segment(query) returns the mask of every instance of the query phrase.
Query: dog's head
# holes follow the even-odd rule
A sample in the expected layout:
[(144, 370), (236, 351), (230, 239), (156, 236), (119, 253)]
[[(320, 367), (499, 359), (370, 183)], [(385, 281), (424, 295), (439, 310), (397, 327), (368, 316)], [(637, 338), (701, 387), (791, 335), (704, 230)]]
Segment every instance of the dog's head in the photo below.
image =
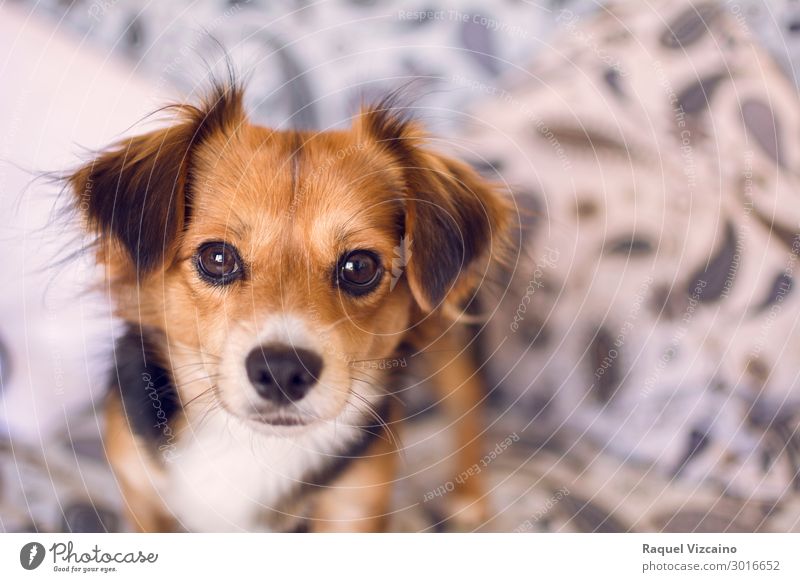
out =
[(361, 363), (390, 357), (410, 328), (429, 315), (466, 299), (494, 252), (508, 221), (506, 202), (468, 166), (430, 151), (419, 126), (385, 104), (363, 109), (349, 130), (317, 133), (273, 130), (249, 124), (237, 86), (218, 86), (202, 106), (179, 106), (179, 118), (167, 127), (117, 144), (74, 173), (70, 181), (91, 232), (95, 233), (120, 315), (135, 324), (158, 332), (183, 402), (206, 395), (235, 417), (263, 426), (303, 426), (335, 419), (377, 394)]

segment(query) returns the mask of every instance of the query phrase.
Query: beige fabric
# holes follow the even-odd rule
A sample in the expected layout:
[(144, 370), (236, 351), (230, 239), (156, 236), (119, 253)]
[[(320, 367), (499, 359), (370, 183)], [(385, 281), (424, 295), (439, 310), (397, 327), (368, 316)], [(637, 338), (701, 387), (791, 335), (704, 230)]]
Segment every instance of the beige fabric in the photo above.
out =
[[(561, 475), (551, 487), (582, 487), (585, 499), (614, 514), (621, 528), (653, 529), (736, 528), (747, 511), (755, 511), (741, 528), (797, 529), (800, 452), (797, 423), (800, 417), (798, 305), (795, 234), (800, 226), (800, 113), (796, 91), (725, 3), (676, 1), (615, 3), (597, 17), (580, 18), (562, 11), (560, 40), (505, 92), (499, 92), (474, 112), (476, 120), (464, 143), (484, 158), (475, 163), (494, 166), (516, 196), (529, 230), (514, 278), (491, 325), (489, 346), (490, 368), (505, 394), (510, 413), (525, 418), (540, 410), (532, 425), (541, 433), (566, 433), (555, 455), (536, 458), (541, 470)], [(691, 514), (670, 522), (663, 515)], [(576, 449), (585, 463), (575, 464)]]

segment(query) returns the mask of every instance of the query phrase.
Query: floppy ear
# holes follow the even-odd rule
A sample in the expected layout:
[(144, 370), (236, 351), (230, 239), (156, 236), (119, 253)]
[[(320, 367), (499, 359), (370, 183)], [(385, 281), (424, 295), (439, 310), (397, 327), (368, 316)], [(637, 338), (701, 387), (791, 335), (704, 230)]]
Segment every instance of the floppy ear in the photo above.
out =
[(511, 209), (510, 202), (468, 165), (425, 148), (425, 135), (415, 122), (403, 117), (392, 105), (384, 102), (362, 111), (361, 129), (394, 157), (403, 175), (405, 184), (405, 238), (408, 249), (406, 271), (410, 288), (418, 304), (426, 311), (458, 304), (468, 298), (488, 262), (500, 259), (507, 246)]
[(178, 122), (169, 127), (128, 139), (114, 145), (68, 177), (69, 184), (77, 197), (77, 205), (87, 221), (90, 230), (97, 233), (101, 248), (121, 250), (137, 274), (144, 275), (173, 258), (178, 238), (190, 213), (191, 203), (191, 174), (192, 150), (214, 131), (230, 129), (243, 120), (241, 89), (233, 85), (216, 85), (202, 106), (178, 105), (170, 108), (178, 112)]

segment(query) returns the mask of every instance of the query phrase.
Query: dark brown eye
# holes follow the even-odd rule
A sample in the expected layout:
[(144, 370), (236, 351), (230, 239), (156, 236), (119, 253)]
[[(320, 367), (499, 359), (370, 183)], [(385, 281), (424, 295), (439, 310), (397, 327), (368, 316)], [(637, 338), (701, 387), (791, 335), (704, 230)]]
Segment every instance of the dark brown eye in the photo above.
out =
[(340, 258), (337, 274), (337, 284), (344, 290), (352, 295), (361, 295), (372, 291), (380, 281), (383, 273), (378, 256), (372, 251), (358, 250), (347, 253)]
[(242, 266), (236, 248), (223, 242), (212, 242), (203, 244), (198, 250), (196, 261), (198, 272), (204, 279), (213, 284), (226, 284), (239, 278), (242, 273)]

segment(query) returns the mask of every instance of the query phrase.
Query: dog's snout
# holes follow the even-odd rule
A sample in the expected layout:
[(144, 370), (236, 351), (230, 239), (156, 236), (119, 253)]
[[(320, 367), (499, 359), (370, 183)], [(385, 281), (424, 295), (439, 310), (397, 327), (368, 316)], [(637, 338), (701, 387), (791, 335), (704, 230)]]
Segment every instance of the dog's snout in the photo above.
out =
[(303, 399), (317, 381), (322, 370), (323, 364), (321, 357), (315, 353), (308, 350), (286, 346), (279, 345), (275, 346), (259, 346), (253, 349), (247, 357), (245, 363), (248, 376), (252, 384), (260, 396), (277, 404), (285, 404)]

